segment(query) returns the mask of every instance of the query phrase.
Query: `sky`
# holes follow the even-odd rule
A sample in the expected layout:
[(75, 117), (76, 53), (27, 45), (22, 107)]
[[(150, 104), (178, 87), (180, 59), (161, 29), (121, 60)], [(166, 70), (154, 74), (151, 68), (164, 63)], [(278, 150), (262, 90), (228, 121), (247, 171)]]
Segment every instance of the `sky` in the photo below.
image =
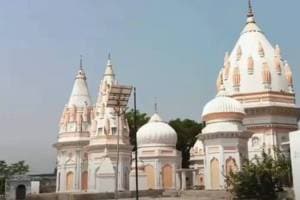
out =
[[(149, 114), (154, 113), (154, 103), (157, 98), (159, 112), (165, 121), (177, 118), (189, 118), (199, 122), (203, 106), (216, 94), (215, 85), (218, 72), (223, 64), (224, 52), (232, 50), (245, 23), (247, 10), (247, 0), (162, 0), (22, 0), (0, 0), (0, 89), (1, 93), (0, 116), (1, 133), (0, 146), (0, 159), (9, 162), (24, 160), (30, 165), (31, 173), (48, 173), (54, 170), (56, 151), (52, 146), (57, 140), (59, 119), (64, 107), (68, 100), (79, 64), (80, 55), (83, 55), (83, 65), (88, 77), (89, 90), (95, 102), (98, 91), (98, 87), (106, 65), (107, 53), (111, 53), (115, 72), (120, 83), (134, 85), (137, 89), (137, 101), (138, 109)], [(300, 27), (298, 23), (300, 2), (296, 0), (279, 1), (269, 0), (260, 1), (254, 0), (253, 4), (257, 22), (273, 45), (279, 43), (284, 58), (288, 60), (293, 70), (297, 99), (300, 99), (300, 69), (300, 47), (299, 43)]]

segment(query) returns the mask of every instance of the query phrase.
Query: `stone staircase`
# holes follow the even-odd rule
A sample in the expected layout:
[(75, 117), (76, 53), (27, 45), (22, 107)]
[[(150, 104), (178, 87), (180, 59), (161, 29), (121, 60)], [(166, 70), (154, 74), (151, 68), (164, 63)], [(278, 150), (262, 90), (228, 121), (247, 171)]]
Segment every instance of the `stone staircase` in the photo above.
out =
[(230, 195), (230, 194), (225, 191), (219, 190), (186, 190), (188, 191), (184, 191), (180, 192), (180, 195), (181, 199), (198, 200), (231, 200)]

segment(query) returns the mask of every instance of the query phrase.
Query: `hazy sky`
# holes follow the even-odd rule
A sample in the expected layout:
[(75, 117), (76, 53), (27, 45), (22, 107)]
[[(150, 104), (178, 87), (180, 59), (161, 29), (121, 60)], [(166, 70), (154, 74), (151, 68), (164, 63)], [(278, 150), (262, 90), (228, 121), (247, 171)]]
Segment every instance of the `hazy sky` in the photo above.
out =
[[(34, 173), (51, 172), (55, 164), (55, 151), (52, 145), (57, 140), (59, 118), (70, 94), (79, 63), (80, 54), (84, 55), (84, 67), (87, 73), (90, 92), (95, 100), (98, 88), (106, 63), (107, 53), (111, 51), (115, 71), (120, 82), (137, 86), (138, 93), (138, 107), (142, 112), (153, 113), (154, 97), (158, 99), (159, 111), (165, 120), (176, 118), (189, 118), (199, 121), (203, 105), (215, 95), (215, 81), (223, 61), (224, 53), (232, 49), (246, 20), (247, 0), (85, 0), (0, 0), (0, 89), (1, 93), (0, 116), (1, 131), (0, 150), (0, 158), (9, 161), (26, 160)], [(300, 2), (296, 0), (276, 1), (272, 0), (254, 1), (254, 7), (257, 21), (272, 43), (280, 44), (284, 58), (288, 60), (293, 70), (296, 90), (300, 99), (300, 53), (299, 36)]]

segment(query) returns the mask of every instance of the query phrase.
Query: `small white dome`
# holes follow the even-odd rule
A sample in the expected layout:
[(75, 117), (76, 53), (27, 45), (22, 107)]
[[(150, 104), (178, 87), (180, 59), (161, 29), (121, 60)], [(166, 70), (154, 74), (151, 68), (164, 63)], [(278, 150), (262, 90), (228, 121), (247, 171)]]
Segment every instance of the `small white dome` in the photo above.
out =
[(245, 114), (244, 109), (241, 103), (238, 101), (230, 97), (218, 95), (212, 100), (207, 103), (204, 107), (202, 114), (202, 118), (207, 115), (209, 114), (218, 113), (240, 113)]
[(149, 146), (156, 145), (171, 146), (175, 146), (177, 141), (177, 135), (174, 129), (168, 124), (162, 121), (161, 117), (157, 114), (156, 113), (150, 118), (149, 122), (140, 128), (137, 133), (137, 143), (140, 148), (140, 146), (144, 146), (151, 145)]

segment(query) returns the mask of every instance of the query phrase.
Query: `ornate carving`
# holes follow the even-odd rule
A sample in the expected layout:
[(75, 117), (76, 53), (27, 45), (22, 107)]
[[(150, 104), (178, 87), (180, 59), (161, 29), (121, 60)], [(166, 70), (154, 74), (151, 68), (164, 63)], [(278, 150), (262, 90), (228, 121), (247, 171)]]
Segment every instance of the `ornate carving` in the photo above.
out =
[(252, 75), (254, 71), (254, 61), (252, 56), (249, 56), (248, 59), (248, 74)]
[(241, 77), (240, 76), (240, 71), (238, 66), (234, 68), (232, 79), (233, 79), (233, 86), (237, 89), (239, 89)]
[(263, 65), (263, 70), (262, 74), (263, 78), (263, 83), (266, 84), (271, 84), (271, 74), (268, 63), (266, 62), (264, 62)]
[(240, 60), (242, 55), (242, 51), (241, 46), (238, 46), (237, 51), (237, 56), (236, 54), (237, 58), (237, 62), (238, 61)]
[(261, 43), (262, 42), (259, 42), (258, 47), (258, 55), (259, 53), (260, 57), (264, 57), (265, 55), (264, 49)]

